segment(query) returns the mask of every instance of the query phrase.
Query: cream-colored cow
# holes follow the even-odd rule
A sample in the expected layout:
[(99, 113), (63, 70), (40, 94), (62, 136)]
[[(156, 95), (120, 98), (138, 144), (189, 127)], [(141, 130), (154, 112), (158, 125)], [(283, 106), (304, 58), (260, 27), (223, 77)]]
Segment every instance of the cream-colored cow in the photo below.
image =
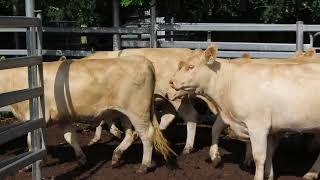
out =
[[(46, 121), (48, 124), (55, 123), (59, 124), (64, 134), (65, 140), (72, 146), (79, 161), (82, 164), (86, 163), (86, 157), (78, 143), (75, 132), (71, 125), (71, 119), (82, 118), (88, 118), (100, 120), (107, 119), (118, 116), (122, 114), (128, 118), (133, 126), (137, 135), (141, 138), (143, 146), (143, 153), (142, 164), (138, 172), (146, 172), (151, 165), (151, 159), (153, 146), (167, 158), (171, 150), (167, 144), (166, 140), (161, 133), (153, 111), (153, 101), (155, 82), (154, 68), (151, 62), (142, 56), (132, 56), (103, 60), (94, 60), (90, 61), (82, 60), (72, 61), (74, 60), (52, 62), (44, 63), (44, 76), (45, 110)], [(19, 68), (0, 71), (0, 93), (27, 88), (27, 68)], [(115, 150), (113, 154), (112, 165), (118, 165), (122, 153), (131, 145), (134, 140), (134, 133), (130, 125), (125, 128), (125, 138)], [(29, 118), (29, 103), (26, 101), (11, 105), (12, 111), (17, 118), (23, 121)]]
[[(230, 63), (230, 61), (216, 59), (216, 46), (210, 46), (204, 53), (191, 57), (191, 60), (184, 64), (176, 74), (170, 83), (178, 92), (170, 95), (171, 100), (189, 94), (196, 94), (204, 97), (217, 105), (218, 112), (225, 124), (229, 125), (236, 135), (243, 139), (250, 139), (252, 146), (253, 155), (256, 166), (255, 180), (260, 180), (264, 179), (264, 175), (269, 179), (273, 179), (272, 157), (275, 149), (276, 134), (289, 131), (308, 132), (318, 133), (320, 128), (320, 93), (318, 90), (320, 87), (320, 64), (316, 63), (297, 63), (293, 64), (279, 63)], [(307, 179), (316, 179), (320, 170), (320, 156), (311, 169), (304, 177)]]
[[(196, 124), (198, 116), (197, 111), (193, 107), (187, 97), (181, 100), (180, 99), (172, 101), (166, 99), (166, 93), (170, 88), (169, 81), (176, 71), (180, 62), (181, 61), (185, 61), (198, 50), (192, 50), (185, 48), (140, 48), (138, 49), (127, 49), (119, 51), (105, 51), (97, 52), (82, 59), (95, 59), (108, 58), (121, 57), (135, 55), (140, 55), (144, 56), (150, 60), (155, 68), (156, 80), (155, 92), (156, 96), (156, 104), (161, 103), (162, 105), (164, 101), (170, 102), (165, 106), (161, 119), (160, 129), (166, 129), (175, 117), (177, 111), (181, 118), (187, 122), (187, 138), (183, 153), (189, 153), (193, 148), (196, 130)], [(100, 138), (102, 129), (101, 125), (105, 122), (101, 121), (103, 122), (96, 129), (96, 133), (90, 144), (95, 144)], [(111, 126), (111, 131), (117, 132), (115, 126)], [(173, 105), (174, 109), (173, 109), (169, 103)], [(118, 133), (112, 133), (115, 134), (120, 134)]]

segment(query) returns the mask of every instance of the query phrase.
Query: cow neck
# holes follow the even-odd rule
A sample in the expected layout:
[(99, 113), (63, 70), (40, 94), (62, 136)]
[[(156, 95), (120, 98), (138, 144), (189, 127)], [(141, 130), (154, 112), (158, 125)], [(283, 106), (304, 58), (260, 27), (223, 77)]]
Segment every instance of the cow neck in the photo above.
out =
[(220, 61), (215, 63), (219, 63), (219, 69), (213, 70), (211, 68), (211, 79), (210, 79), (208, 87), (209, 87), (205, 93), (206, 94), (204, 95), (209, 97), (215, 102), (219, 109), (223, 109), (224, 105), (222, 102), (226, 102), (224, 101), (227, 97), (227, 94), (229, 91), (231, 84), (230, 85), (230, 80), (232, 76), (233, 68), (234, 68), (232, 64), (231, 64), (229, 60), (224, 60), (226, 61)]

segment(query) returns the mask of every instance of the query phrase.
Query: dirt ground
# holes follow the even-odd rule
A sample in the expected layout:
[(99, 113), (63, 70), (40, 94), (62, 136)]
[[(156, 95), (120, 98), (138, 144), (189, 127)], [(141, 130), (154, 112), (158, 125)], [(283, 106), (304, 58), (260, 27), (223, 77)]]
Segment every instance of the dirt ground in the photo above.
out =
[[(211, 136), (211, 129), (207, 127), (198, 127), (195, 145), (195, 152), (188, 155), (179, 155), (176, 160), (176, 166), (173, 162), (168, 166), (157, 152), (153, 156), (157, 164), (156, 168), (147, 174), (143, 175), (136, 174), (135, 171), (139, 166), (142, 159), (142, 146), (139, 141), (135, 142), (124, 155), (124, 161), (122, 166), (116, 169), (111, 169), (111, 161), (112, 153), (116, 146), (120, 141), (114, 138), (104, 130), (103, 134), (102, 141), (95, 145), (91, 146), (86, 145), (93, 136), (94, 129), (79, 123), (73, 125), (76, 127), (80, 142), (88, 159), (88, 164), (84, 167), (80, 167), (77, 163), (72, 149), (64, 140), (60, 130), (57, 126), (48, 128), (48, 159), (47, 164), (43, 167), (42, 172), (43, 179), (55, 179), (59, 180), (76, 179), (82, 180), (83, 179), (97, 180), (101, 179), (116, 180), (133, 180), (137, 179), (142, 180), (173, 179), (175, 180), (212, 179), (237, 180), (244, 180), (253, 179), (253, 168), (249, 170), (240, 169), (240, 164), (244, 157), (245, 144), (236, 140), (232, 140), (222, 136), (220, 145), (223, 153), (223, 163), (217, 168), (212, 167), (208, 155)], [(317, 152), (308, 152), (304, 146), (308, 141), (306, 140), (299, 144), (284, 140), (276, 152), (274, 160), (274, 167), (278, 180), (289, 180), (302, 179), (303, 174), (310, 168), (317, 155)], [(180, 154), (184, 145), (186, 134), (186, 129), (184, 125), (175, 125), (168, 128), (165, 134), (175, 151)], [(21, 137), (0, 147), (0, 160), (23, 152), (27, 150), (26, 137)], [(9, 177), (8, 179), (26, 180), (31, 178), (31, 172), (18, 172), (15, 177)]]

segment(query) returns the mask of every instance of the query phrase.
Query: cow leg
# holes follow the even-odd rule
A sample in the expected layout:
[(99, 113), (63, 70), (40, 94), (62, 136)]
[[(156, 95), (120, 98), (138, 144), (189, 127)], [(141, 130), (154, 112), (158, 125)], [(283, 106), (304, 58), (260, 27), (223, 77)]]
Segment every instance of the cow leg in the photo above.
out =
[[(145, 118), (141, 119), (140, 117), (133, 115), (132, 114), (129, 118), (134, 128), (141, 140), (143, 145), (143, 154), (142, 163), (140, 167), (136, 172), (139, 173), (145, 173), (149, 170), (148, 169), (152, 167), (152, 158), (153, 144), (154, 128), (152, 124), (151, 123), (149, 118)], [(155, 115), (153, 115), (154, 117), (155, 119)]]
[(222, 120), (220, 115), (219, 115), (213, 125), (212, 130), (212, 142), (209, 153), (210, 155), (213, 166), (216, 167), (221, 161), (221, 156), (219, 152), (218, 145), (219, 137), (221, 133), (226, 127), (227, 126)]
[[(89, 146), (97, 143), (101, 138), (103, 128), (101, 127), (106, 123), (103, 119), (98, 126), (96, 128), (95, 134), (94, 136), (90, 141), (88, 144)], [(110, 131), (111, 134), (119, 139), (121, 139), (122, 135), (123, 132), (117, 128), (115, 124), (114, 123), (114, 122), (111, 124)]]
[(113, 153), (112, 160), (112, 164), (111, 164), (113, 168), (118, 167), (120, 164), (120, 160), (122, 155), (124, 151), (128, 149), (129, 145), (130, 147), (133, 142), (134, 142), (136, 133), (131, 129), (133, 128), (127, 128), (125, 131), (125, 136), (123, 140), (114, 151)]
[(143, 147), (143, 153), (142, 164), (138, 170), (137, 173), (146, 173), (150, 167), (151, 168), (153, 166), (152, 161), (153, 142), (153, 138), (154, 130), (153, 125), (152, 127), (150, 122), (149, 127), (145, 132), (140, 134), (140, 137), (142, 141)]
[(303, 177), (304, 179), (308, 180), (312, 180), (317, 179), (320, 171), (320, 154), (319, 154), (315, 162), (312, 167)]
[[(31, 139), (31, 132), (28, 132), (27, 139), (28, 151), (30, 152), (32, 150)], [(31, 170), (32, 166), (33, 165), (29, 165), (25, 167), (20, 171), (26, 171)]]
[(163, 110), (164, 114), (161, 117), (160, 125), (159, 126), (160, 130), (165, 130), (173, 121), (175, 117), (176, 112), (175, 111), (171, 105), (167, 104)]
[[(254, 124), (247, 123), (250, 139), (252, 145), (252, 149), (253, 157), (255, 162), (256, 168), (255, 173), (254, 180), (263, 180), (264, 176), (264, 171), (265, 163), (266, 159), (267, 149), (268, 130), (263, 127), (259, 127), (254, 123), (256, 122), (251, 122)], [(250, 122), (250, 120), (249, 120), (246, 122)]]
[(268, 180), (273, 180), (274, 175), (273, 170), (272, 160), (273, 158), (274, 152), (276, 149), (279, 143), (278, 142), (279, 140), (280, 139), (275, 136), (271, 135), (269, 135), (268, 138), (267, 150), (267, 154), (265, 166), (265, 178), (266, 176)]
[(77, 159), (81, 165), (84, 165), (87, 161), (86, 156), (82, 150), (78, 142), (76, 133), (74, 129), (71, 124), (72, 123), (68, 123), (63, 125), (61, 123), (60, 125), (63, 129), (64, 137), (67, 143), (69, 143), (73, 148), (75, 152)]
[(250, 169), (248, 168), (252, 167), (252, 164), (254, 160), (253, 159), (251, 144), (250, 142), (246, 142), (246, 147), (245, 158), (243, 162), (243, 167)]
[(30, 152), (32, 148), (31, 141), (31, 132), (28, 132), (27, 139), (27, 143), (29, 151)]
[(110, 128), (110, 132), (111, 134), (119, 139), (123, 138), (122, 137), (123, 132), (120, 130), (118, 128), (114, 123), (112, 123)]
[(97, 143), (101, 138), (102, 131), (102, 127), (104, 124), (105, 123), (103, 119), (98, 126), (96, 128), (95, 134), (93, 138), (92, 138), (88, 144), (89, 146)]
[(175, 103), (173, 104), (178, 111), (178, 112), (180, 116), (187, 124), (187, 137), (185, 146), (183, 150), (183, 154), (189, 154), (193, 149), (196, 131), (196, 126), (198, 118), (198, 114), (197, 112), (192, 105), (189, 98), (187, 97), (183, 99), (182, 99), (181, 103)]

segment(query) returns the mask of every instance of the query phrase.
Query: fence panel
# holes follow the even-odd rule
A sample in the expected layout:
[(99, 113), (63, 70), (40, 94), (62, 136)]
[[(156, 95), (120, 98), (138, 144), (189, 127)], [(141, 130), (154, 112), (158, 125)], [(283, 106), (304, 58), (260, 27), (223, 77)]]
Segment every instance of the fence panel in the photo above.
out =
[(0, 17), (0, 28), (12, 28), (9, 30), (15, 30), (15, 28), (26, 28), (27, 38), (27, 48), (23, 55), (28, 55), (27, 57), (9, 58), (0, 61), (0, 70), (22, 67), (28, 67), (28, 80), (29, 88), (0, 94), (0, 107), (16, 103), (27, 100), (29, 100), (30, 119), (23, 122), (0, 128), (0, 144), (1, 144), (14, 139), (24, 134), (31, 133), (31, 141), (32, 147), (31, 151), (19, 155), (13, 158), (0, 161), (0, 179), (2, 179), (8, 175), (12, 175), (25, 166), (32, 164), (32, 173), (33, 179), (41, 180), (40, 162), (46, 155), (45, 138), (43, 134), (45, 132), (44, 99), (42, 56), (41, 42), (42, 44), (42, 36), (41, 21), (39, 18), (29, 17)]

